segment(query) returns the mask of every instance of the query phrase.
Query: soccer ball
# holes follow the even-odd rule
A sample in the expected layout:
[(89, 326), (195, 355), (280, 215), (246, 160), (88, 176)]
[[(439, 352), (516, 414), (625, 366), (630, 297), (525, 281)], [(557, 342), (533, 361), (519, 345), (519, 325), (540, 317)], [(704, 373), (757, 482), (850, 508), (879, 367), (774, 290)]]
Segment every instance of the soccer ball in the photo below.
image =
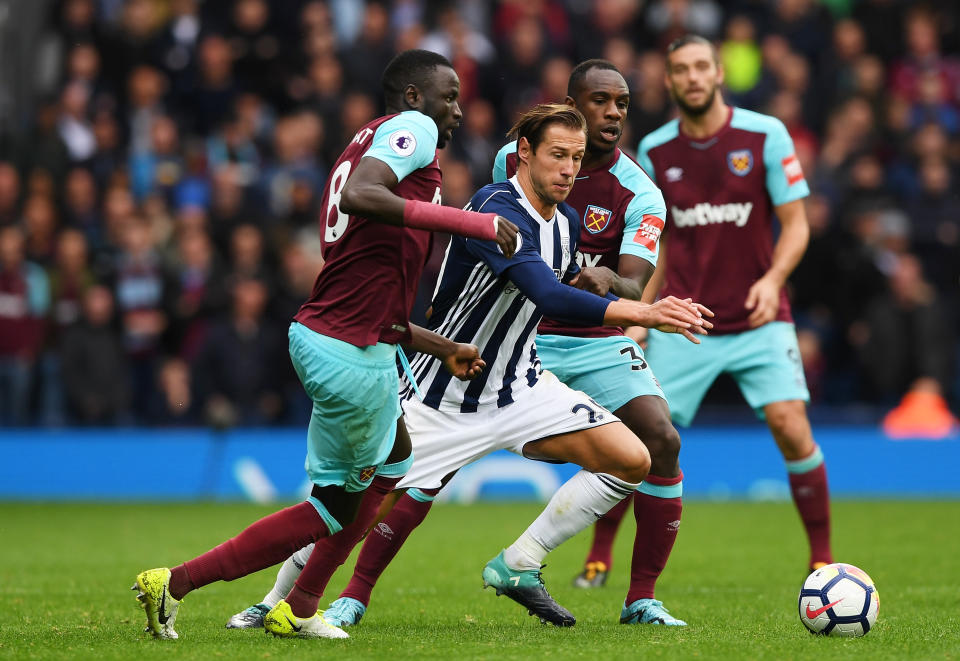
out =
[(813, 633), (832, 636), (857, 637), (865, 635), (875, 624), (879, 608), (879, 596), (872, 580), (863, 570), (852, 565), (841, 563), (835, 563), (824, 566), (810, 574), (804, 583), (799, 596), (798, 604), (800, 620)]

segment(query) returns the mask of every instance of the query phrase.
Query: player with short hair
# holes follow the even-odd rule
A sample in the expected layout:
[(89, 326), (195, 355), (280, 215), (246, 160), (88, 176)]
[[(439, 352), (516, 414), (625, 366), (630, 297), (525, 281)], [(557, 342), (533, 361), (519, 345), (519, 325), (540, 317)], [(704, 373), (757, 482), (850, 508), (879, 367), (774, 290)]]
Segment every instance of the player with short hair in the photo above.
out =
[[(649, 333), (647, 355), (667, 396), (675, 423), (690, 425), (708, 388), (722, 372), (733, 376), (750, 406), (765, 419), (785, 461), (792, 493), (810, 544), (809, 569), (831, 563), (829, 495), (823, 454), (813, 438), (805, 406), (809, 397), (784, 283), (804, 254), (809, 232), (802, 199), (810, 193), (788, 132), (778, 119), (725, 104), (719, 90), (724, 74), (712, 42), (690, 34), (673, 42), (668, 48), (666, 85), (678, 108), (680, 116), (643, 138), (638, 148), (638, 160), (663, 190), (669, 211), (660, 263), (644, 298), (651, 301), (662, 286), (663, 295), (692, 296), (707, 303), (719, 316), (714, 330), (696, 351), (688, 351), (657, 331)], [(616, 529), (617, 522), (609, 515), (597, 523), (598, 528)], [(780, 224), (779, 238), (773, 243), (773, 216)], [(613, 533), (601, 537), (605, 544), (612, 545)]]
[[(470, 208), (493, 209), (518, 223), (522, 240), (516, 258), (507, 264), (484, 242), (452, 239), (433, 301), (430, 328), (459, 340), (471, 339), (477, 344), (488, 367), (486, 374), (466, 387), (446, 379), (431, 356), (418, 356), (411, 365), (422, 392), (422, 402), (407, 391), (403, 407), (417, 458), (399, 487), (408, 489), (376, 530), (390, 530), (390, 540), (371, 535), (365, 542), (352, 583), (324, 616), (355, 624), (369, 600), (369, 573), (380, 574), (413, 529), (423, 521), (437, 492), (458, 469), (496, 449), (505, 448), (531, 458), (573, 462), (585, 467), (556, 493), (543, 513), (513, 545), (484, 568), (484, 582), (519, 602), (542, 619), (562, 626), (572, 625), (576, 619), (552, 599), (543, 586), (539, 570), (546, 554), (631, 492), (644, 476), (650, 463), (645, 446), (628, 428), (590, 397), (565, 385), (541, 368), (534, 339), (542, 314), (587, 326), (622, 325), (630, 318), (696, 339), (679, 321), (697, 324), (703, 308), (690, 302), (667, 298), (666, 315), (632, 301), (603, 298), (560, 284), (581, 277), (575, 258), (581, 215), (564, 203), (586, 147), (586, 123), (579, 111), (567, 105), (553, 104), (532, 109), (515, 125), (518, 173), (508, 181), (485, 186), (473, 197)], [(269, 599), (280, 597), (296, 567), (312, 555), (305, 548), (284, 565)], [(256, 626), (256, 607), (232, 617), (228, 627)], [(578, 117), (579, 128), (572, 128), (569, 117)]]
[[(397, 483), (411, 462), (410, 443), (399, 421), (397, 346), (400, 342), (431, 354), (457, 377), (467, 379), (478, 376), (484, 365), (473, 346), (461, 344), (408, 323), (421, 270), (429, 255), (432, 229), (452, 232), (490, 241), (507, 263), (515, 250), (517, 227), (492, 213), (479, 213), (439, 206), (441, 177), (436, 152), (448, 142), (462, 115), (458, 103), (459, 79), (447, 59), (429, 51), (412, 50), (399, 53), (384, 70), (383, 85), (387, 114), (361, 128), (334, 166), (320, 208), (325, 265), (318, 276), (312, 294), (295, 317), (289, 332), (291, 361), (313, 402), (305, 467), (314, 487), (307, 501), (259, 520), (235, 537), (172, 570), (161, 568), (138, 573), (134, 587), (147, 614), (147, 630), (159, 638), (177, 638), (174, 624), (180, 601), (188, 592), (218, 580), (232, 580), (280, 562), (295, 550), (330, 535), (335, 545), (369, 526), (384, 496)], [(281, 636), (342, 638), (348, 635), (316, 615), (319, 596), (324, 587), (319, 556), (306, 567), (288, 596), (265, 615), (265, 629)]]
[[(631, 566), (631, 580), (620, 615), (620, 623), (683, 626), (687, 623), (673, 616), (655, 596), (655, 586), (675, 542), (682, 511), (682, 474), (679, 464), (680, 436), (672, 424), (666, 399), (639, 346), (619, 328), (578, 326), (546, 318), (538, 330), (537, 345), (543, 365), (569, 386), (584, 391), (615, 414), (646, 444), (651, 456), (651, 471), (633, 496), (623, 500), (612, 509), (621, 517), (632, 502), (637, 526)], [(577, 182), (567, 202), (577, 210), (581, 221), (577, 258), (583, 269), (577, 285), (602, 296), (609, 292), (639, 301), (657, 263), (660, 233), (664, 225), (665, 209), (662, 194), (638, 164), (618, 148), (630, 100), (630, 91), (624, 78), (612, 63), (595, 58), (578, 64), (570, 74), (566, 102), (582, 111), (587, 119), (589, 136), (587, 152)], [(591, 554), (573, 584), (579, 587), (595, 587), (604, 584), (612, 563), (610, 550)], [(495, 182), (513, 174), (517, 164), (516, 143), (508, 143), (496, 156), (493, 175)]]

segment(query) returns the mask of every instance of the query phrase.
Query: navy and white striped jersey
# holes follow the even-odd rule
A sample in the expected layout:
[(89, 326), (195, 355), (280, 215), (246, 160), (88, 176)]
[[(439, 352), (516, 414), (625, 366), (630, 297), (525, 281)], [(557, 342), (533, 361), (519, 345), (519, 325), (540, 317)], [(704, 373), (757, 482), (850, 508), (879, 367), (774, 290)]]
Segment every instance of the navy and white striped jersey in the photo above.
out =
[[(487, 407), (503, 407), (513, 402), (518, 394), (536, 383), (542, 370), (533, 340), (542, 314), (510, 279), (510, 268), (529, 262), (544, 262), (558, 280), (566, 281), (579, 271), (575, 258), (579, 216), (568, 204), (561, 203), (552, 219), (544, 220), (528, 201), (515, 177), (508, 181), (485, 186), (474, 195), (466, 209), (497, 213), (519, 226), (518, 248), (512, 260), (505, 258), (495, 242), (453, 236), (448, 246), (433, 299), (429, 328), (455, 341), (476, 344), (486, 365), (482, 375), (472, 381), (463, 382), (452, 377), (436, 357), (418, 353), (410, 363), (426, 405), (440, 410), (474, 412)], [(404, 400), (413, 396), (412, 388), (406, 383), (401, 393)]]

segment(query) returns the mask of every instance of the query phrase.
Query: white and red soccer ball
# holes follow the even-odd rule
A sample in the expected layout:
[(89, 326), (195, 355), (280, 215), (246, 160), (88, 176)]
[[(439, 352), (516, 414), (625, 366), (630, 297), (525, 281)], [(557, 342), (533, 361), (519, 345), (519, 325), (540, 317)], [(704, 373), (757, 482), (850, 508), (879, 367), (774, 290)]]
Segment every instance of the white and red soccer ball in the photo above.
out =
[(851, 637), (864, 636), (875, 625), (879, 608), (879, 597), (872, 579), (862, 570), (852, 565), (841, 563), (834, 563), (820, 568), (811, 573), (805, 581), (799, 596), (798, 608), (801, 621), (813, 633), (834, 636)]

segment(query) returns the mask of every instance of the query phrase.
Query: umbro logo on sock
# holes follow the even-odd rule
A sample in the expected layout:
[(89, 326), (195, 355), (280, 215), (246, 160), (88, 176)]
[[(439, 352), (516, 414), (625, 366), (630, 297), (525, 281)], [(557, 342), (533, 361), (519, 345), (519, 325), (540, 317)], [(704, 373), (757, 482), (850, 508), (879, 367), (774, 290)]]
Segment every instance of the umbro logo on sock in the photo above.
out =
[(667, 525), (668, 530), (670, 530), (676, 532), (678, 529), (680, 524), (680, 520), (674, 520), (676, 521), (669, 522)]

